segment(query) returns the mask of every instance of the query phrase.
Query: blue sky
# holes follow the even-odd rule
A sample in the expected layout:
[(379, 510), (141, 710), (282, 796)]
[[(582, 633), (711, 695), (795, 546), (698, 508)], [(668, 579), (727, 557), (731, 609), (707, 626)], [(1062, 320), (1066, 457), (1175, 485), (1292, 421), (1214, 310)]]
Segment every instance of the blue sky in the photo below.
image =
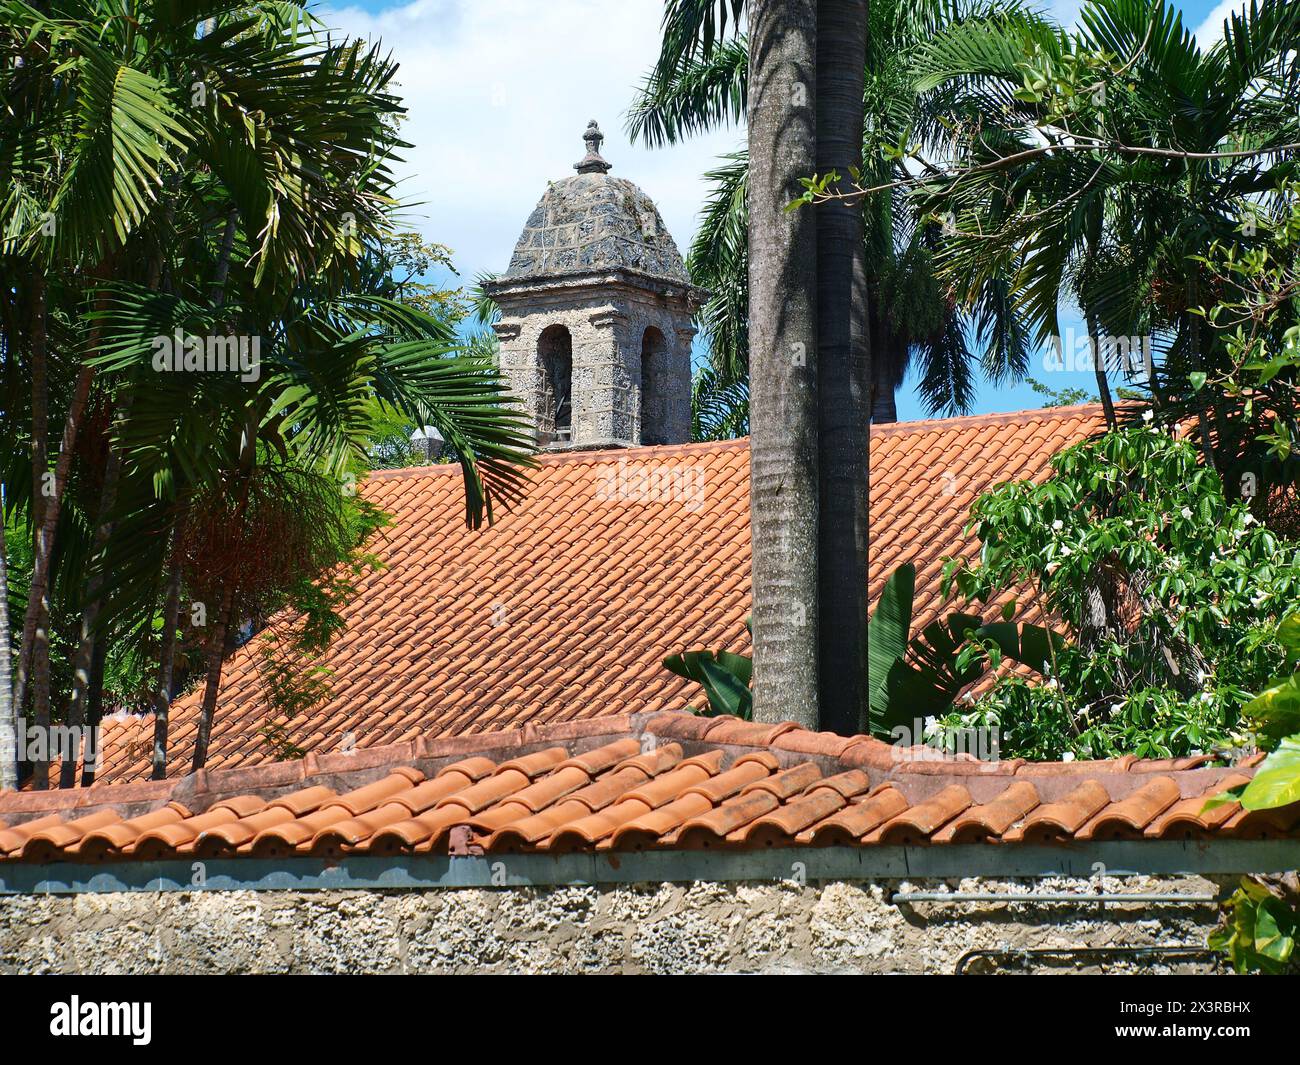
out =
[[(616, 174), (634, 180), (654, 198), (680, 248), (688, 247), (706, 187), (700, 176), (743, 139), (743, 129), (726, 128), (669, 149), (652, 150), (630, 145), (622, 125), (636, 86), (657, 53), (661, 0), (355, 0), (316, 8), (328, 25), (348, 35), (380, 39), (401, 63), (398, 90), (410, 112), (402, 136), (414, 145), (399, 172), (409, 225), (431, 240), (451, 246), (461, 278), (468, 282), (480, 271), (505, 269), (522, 224), (550, 181), (567, 175), (584, 150), (580, 135), (589, 119), (596, 118), (607, 136), (604, 151)], [(978, 391), (975, 412), (1009, 411), (1041, 406), (1043, 401), (1027, 384), (999, 388), (984, 382)], [(1180, 5), (1186, 21), (1205, 42), (1213, 38), (1226, 12), (1241, 7), (1241, 0), (1189, 0)], [(1096, 386), (1091, 371), (1045, 373), (1037, 358), (1030, 374), (1058, 389)], [(925, 416), (910, 381), (898, 395), (899, 418), (907, 420)], [(1043, 5), (1063, 20), (1073, 21), (1080, 4), (1061, 0)], [(1062, 329), (1085, 332), (1076, 315), (1063, 308)]]

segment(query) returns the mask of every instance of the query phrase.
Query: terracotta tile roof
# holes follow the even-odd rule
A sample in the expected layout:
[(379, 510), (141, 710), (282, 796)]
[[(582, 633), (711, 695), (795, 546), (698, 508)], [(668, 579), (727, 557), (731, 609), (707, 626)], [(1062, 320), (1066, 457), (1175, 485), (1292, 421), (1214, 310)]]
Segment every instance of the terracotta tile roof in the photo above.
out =
[(0, 795), (0, 862), (94, 862), (139, 859), (503, 853), (626, 850), (1006, 843), (1042, 844), (1132, 839), (1248, 839), (1300, 837), (1300, 805), (1250, 814), (1233, 803), (1204, 814), (1205, 799), (1250, 778), (1251, 769), (1208, 767), (1206, 757), (1041, 764), (939, 758), (933, 750), (893, 748), (875, 739), (808, 732), (791, 723), (770, 725), (660, 711), (457, 737), (421, 737), (398, 744), (245, 768), (210, 770), (175, 780)]
[[(282, 723), (286, 740), (309, 752), (373, 746), (425, 736), (453, 735), (685, 706), (698, 690), (661, 667), (666, 654), (697, 647), (746, 649), (744, 622), (750, 611), (748, 440), (715, 443), (543, 455), (525, 501), (476, 534), (464, 531), (460, 471), (446, 465), (373, 474), (362, 492), (394, 518), (374, 550), (385, 566), (362, 581), (357, 598), (342, 611), (348, 625), (322, 662), (332, 673), (332, 696), (318, 707)], [(879, 426), (872, 431), (870, 596), (874, 600), (889, 573), (906, 560), (918, 563), (915, 624), (931, 622), (943, 606), (938, 584), (942, 557), (977, 546), (962, 533), (974, 498), (997, 482), (1044, 473), (1052, 454), (1104, 427), (1098, 405)], [(256, 640), (232, 654), (225, 669), (208, 762), (210, 768), (255, 765), (279, 756), (262, 734), (269, 717)], [(152, 719), (129, 717), (105, 721), (101, 781), (146, 780), (152, 735)], [(171, 765), (184, 772), (191, 761), (200, 694), (178, 699), (171, 712)]]

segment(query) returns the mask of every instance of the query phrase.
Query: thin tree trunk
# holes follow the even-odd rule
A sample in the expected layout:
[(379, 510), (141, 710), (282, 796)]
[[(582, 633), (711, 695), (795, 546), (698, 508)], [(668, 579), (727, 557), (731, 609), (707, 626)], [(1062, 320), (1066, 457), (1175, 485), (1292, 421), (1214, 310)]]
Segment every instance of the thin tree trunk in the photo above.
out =
[[(48, 463), (48, 376), (44, 278), (38, 274), (33, 279), (32, 310), (29, 328), (29, 349), (32, 383), (32, 435), (31, 450), (32, 482), (31, 521), (33, 533), (32, 547), (34, 558), (40, 550), (39, 538), (46, 498), (46, 475)], [(21, 716), (25, 710), (32, 666), (35, 629), (29, 631), (25, 617), (13, 696), (15, 713)], [(27, 615), (31, 614), (34, 597), (29, 597)]]
[(191, 772), (196, 772), (204, 767), (207, 757), (226, 648), (226, 641), (233, 607), (235, 587), (233, 580), (227, 580), (215, 624), (206, 646), (206, 661), (207, 667), (205, 688), (191, 768)]
[(1088, 329), (1093, 356), (1094, 368), (1100, 398), (1108, 430), (1113, 431), (1119, 428), (1104, 363), (1106, 356), (1102, 343), (1095, 314), (1090, 310), (1086, 312)]
[(816, 272), (816, 217), (814, 211), (785, 209), (802, 191), (798, 180), (809, 175), (815, 160), (816, 0), (755, 0), (750, 9), (748, 120), (749, 142), (749, 330), (751, 407), (751, 509), (755, 720), (793, 720), (815, 730), (818, 724), (818, 466)]
[[(855, 261), (865, 263), (862, 201), (833, 201), (816, 207), (819, 456), (818, 563), (820, 728), (849, 736), (865, 729), (867, 708), (866, 601), (868, 383), (863, 335), (853, 327)], [(816, 172), (838, 172), (847, 191), (852, 169), (861, 165), (866, 34), (866, 0), (818, 0), (817, 11)]]
[[(206, 648), (207, 675), (191, 771), (196, 772), (205, 766), (224, 662), (227, 636), (233, 610), (236, 588), (234, 580), (228, 576), (225, 582), (217, 618)], [(249, 493), (256, 456), (258, 414), (255, 408), (248, 411), (241, 444), (239, 465), (240, 487), (234, 520), (242, 525)]]
[(96, 643), (91, 665), (91, 679), (87, 704), (87, 716), (88, 736), (94, 736), (93, 756), (89, 749), (83, 762), (82, 787), (89, 787), (94, 783), (102, 753), (102, 738), (100, 726), (103, 710), (103, 682), (107, 653), (106, 641), (100, 640)]
[[(31, 646), (31, 679), (34, 724), (39, 733), (49, 739), (50, 719), (49, 626), (49, 591), (54, 538), (61, 507), (63, 492), (68, 481), (77, 435), (85, 410), (94, 373), (93, 368), (83, 365), (79, 371), (66, 420), (51, 493), (46, 500), (37, 532), (35, 559), (23, 632), (25, 646)], [(49, 757), (34, 763), (33, 787), (39, 790), (48, 787)], [(15, 705), (20, 705), (22, 676), (15, 696)]]
[(14, 708), (11, 670), (10, 625), (8, 595), (7, 560), (4, 523), (6, 512), (0, 495), (0, 790), (12, 790), (17, 788), (17, 724)]
[[(113, 525), (107, 518), (115, 505), (122, 464), (120, 451), (110, 445), (101, 492), (98, 524), (90, 556), (94, 570), (88, 580), (77, 651), (74, 656), (72, 689), (67, 721), (75, 748), (64, 757), (60, 779), (60, 788), (72, 788), (75, 783), (79, 729), (87, 722), (87, 704), (92, 678), (92, 669), (99, 637), (97, 632), (98, 618), (102, 602), (103, 574), (99, 564), (112, 533)], [(129, 416), (131, 401), (129, 396), (118, 413), (121, 418)]]
[[(233, 582), (226, 581), (215, 627), (210, 635), (206, 651), (207, 670), (204, 694), (191, 768), (194, 773), (205, 766), (224, 661), (226, 641), (233, 608), (235, 589)], [(213, 283), (212, 302), (214, 307), (222, 307), (225, 296), (225, 285), (237, 230), (238, 212), (232, 208), (227, 217)], [(251, 415), (246, 426), (240, 459), (241, 497), (236, 513), (241, 517), (248, 490), (256, 446), (256, 424)], [(157, 766), (155, 751), (155, 771)]]
[(176, 645), (176, 632), (179, 619), (179, 603), (181, 576), (180, 552), (183, 518), (176, 524), (168, 566), (168, 584), (163, 616), (163, 632), (160, 652), (158, 681), (154, 696), (154, 735), (151, 779), (160, 780), (166, 778), (168, 727)]

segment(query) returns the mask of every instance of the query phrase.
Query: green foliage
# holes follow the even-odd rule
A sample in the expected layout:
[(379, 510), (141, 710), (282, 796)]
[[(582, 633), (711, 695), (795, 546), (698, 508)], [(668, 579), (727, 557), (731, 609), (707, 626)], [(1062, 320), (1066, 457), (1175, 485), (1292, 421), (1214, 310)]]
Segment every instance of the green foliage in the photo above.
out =
[(1054, 389), (1032, 377), (1027, 377), (1026, 382), (1035, 393), (1044, 397), (1043, 406), (1048, 408), (1068, 406), (1099, 401), (1098, 397), (1089, 393), (1086, 389), (1069, 387), (1061, 389)]
[[(1242, 878), (1238, 891), (1227, 901), (1219, 928), (1209, 938), (1209, 946), (1225, 951), (1238, 972), (1282, 973), (1294, 966), (1296, 941), (1300, 936), (1300, 895), (1292, 875), (1288, 878)], [(1208, 802), (1207, 809), (1235, 799), (1247, 810), (1267, 810), (1300, 802), (1300, 710), (1295, 697), (1300, 688), (1300, 671), (1279, 680), (1245, 706), (1243, 713), (1264, 745), (1276, 745), (1258, 767), (1250, 782)], [(1284, 646), (1287, 669), (1300, 670), (1300, 614), (1289, 617), (1278, 627), (1278, 641)]]
[(714, 652), (703, 650), (673, 655), (664, 659), (664, 666), (677, 675), (696, 682), (703, 687), (707, 701), (707, 709), (698, 709), (688, 706), (688, 711), (705, 716), (731, 715), (748, 721), (752, 713), (752, 658), (724, 650)]
[(1300, 551), (1257, 522), (1246, 503), (1228, 501), (1219, 473), (1199, 463), (1194, 445), (1156, 426), (1138, 426), (1086, 441), (1055, 456), (1053, 475), (1041, 483), (1022, 481), (999, 486), (976, 501), (971, 521), (983, 544), (976, 563), (947, 559), (943, 586), (982, 603), (1014, 589), (1031, 589), (1047, 615), (1063, 623), (1070, 640), (1056, 651), (1047, 686), (1005, 676), (975, 704), (978, 710), (1001, 726), (1004, 753), (1037, 757), (1184, 754), (1231, 743), (1249, 693), (1274, 677), (1282, 657), (1279, 636), (1287, 605), (1300, 595)]
[[(890, 575), (868, 624), (869, 719), (871, 732), (887, 737), (897, 725), (910, 725), (914, 718), (946, 713), (960, 692), (998, 666), (1004, 658), (1030, 665), (1050, 655), (1049, 637), (1056, 648), (1061, 640), (1040, 627), (1003, 622), (984, 624), (978, 616), (956, 613), (928, 625), (914, 636), (911, 632), (915, 566), (907, 562)], [(706, 710), (687, 709), (708, 716), (727, 714), (748, 720), (752, 711), (752, 659), (732, 652), (703, 650), (674, 655), (663, 660), (666, 669), (702, 685), (709, 705)]]
[(1243, 877), (1238, 888), (1225, 904), (1225, 914), (1222, 923), (1208, 938), (1208, 946), (1226, 952), (1238, 973), (1258, 972), (1280, 974), (1291, 971), (1296, 941), (1300, 936), (1300, 913), (1295, 896), (1288, 898), (1252, 877)]
[(260, 638), (259, 667), (271, 718), (261, 731), (278, 758), (301, 757), (305, 752), (288, 742), (286, 722), (330, 699), (332, 671), (320, 663), (333, 640), (347, 625), (339, 611), (355, 596), (358, 580), (381, 565), (377, 557), (364, 550), (366, 543), (391, 520), (365, 499), (340, 497), (343, 501), (338, 540), (332, 545), (334, 560), (326, 563), (327, 570), (321, 577), (300, 576), (290, 588), (284, 606), (294, 620), (274, 626)]
[(692, 439), (698, 441), (732, 439), (749, 435), (749, 390), (747, 380), (743, 377), (728, 383), (716, 370), (706, 366), (696, 374), (692, 386)]
[(1045, 667), (1063, 645), (1059, 637), (1040, 626), (1003, 621), (985, 624), (978, 615), (956, 612), (928, 624), (914, 636), (911, 631), (915, 575), (915, 565), (906, 562), (891, 574), (883, 588), (874, 614), (868, 619), (868, 664), (871, 731), (886, 737), (899, 725), (909, 726), (915, 718), (951, 717), (953, 703), (963, 691), (1000, 666), (1004, 659), (1049, 672)]

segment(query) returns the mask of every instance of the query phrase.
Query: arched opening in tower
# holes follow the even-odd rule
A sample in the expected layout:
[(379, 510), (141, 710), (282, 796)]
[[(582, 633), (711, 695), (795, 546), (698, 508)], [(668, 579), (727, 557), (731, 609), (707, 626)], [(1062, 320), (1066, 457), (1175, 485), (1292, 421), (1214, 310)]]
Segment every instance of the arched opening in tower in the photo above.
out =
[(645, 328), (642, 341), (641, 360), (641, 388), (640, 443), (646, 445), (667, 443), (665, 422), (667, 417), (667, 348), (663, 333), (655, 326)]
[(538, 349), (541, 378), (540, 400), (538, 414), (538, 427), (541, 444), (569, 442), (572, 437), (571, 379), (572, 373), (572, 339), (569, 330), (560, 324), (546, 327), (539, 338)]

